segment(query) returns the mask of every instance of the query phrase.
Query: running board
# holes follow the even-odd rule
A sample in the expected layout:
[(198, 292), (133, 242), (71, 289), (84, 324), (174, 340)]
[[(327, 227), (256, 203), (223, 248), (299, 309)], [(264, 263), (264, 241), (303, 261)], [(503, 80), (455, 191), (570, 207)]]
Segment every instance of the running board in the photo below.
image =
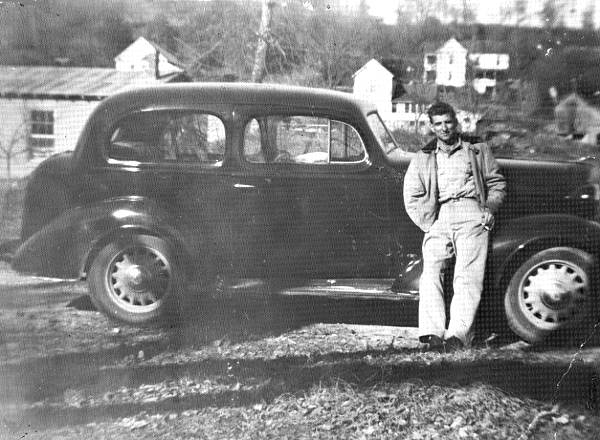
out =
[(314, 296), (325, 297), (335, 299), (353, 299), (376, 300), (405, 301), (418, 301), (418, 292), (396, 292), (390, 289), (394, 281), (393, 279), (332, 279), (328, 280), (309, 280), (301, 285), (285, 287), (276, 293), (286, 296)]
[(343, 300), (348, 299), (355, 299), (418, 302), (418, 291), (398, 292), (391, 289), (395, 279), (284, 279), (268, 280), (247, 278), (231, 280), (217, 291), (218, 296), (233, 297), (261, 292), (291, 297), (309, 296)]

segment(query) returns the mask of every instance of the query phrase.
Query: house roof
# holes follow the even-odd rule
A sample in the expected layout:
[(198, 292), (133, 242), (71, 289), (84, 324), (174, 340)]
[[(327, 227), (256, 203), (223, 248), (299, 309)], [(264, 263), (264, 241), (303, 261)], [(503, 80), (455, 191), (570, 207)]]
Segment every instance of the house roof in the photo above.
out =
[(371, 59), (352, 75), (354, 77), (367, 70), (371, 70), (375, 69), (382, 72), (387, 74), (393, 78), (393, 74), (379, 62), (375, 59)]
[(452, 37), (442, 46), (436, 51), (437, 53), (446, 52), (457, 52), (455, 51), (467, 52), (467, 49), (461, 44), (453, 37)]
[(114, 58), (116, 60), (129, 56), (129, 52), (135, 52), (135, 51), (145, 47), (148, 52), (154, 56), (153, 52), (157, 51), (172, 65), (180, 68), (184, 67), (181, 61), (174, 55), (168, 51), (157, 44), (143, 37), (139, 37), (130, 45)]
[(428, 54), (432, 54), (436, 53), (446, 46), (451, 40), (455, 40), (452, 44), (455, 48), (461, 47), (471, 53), (508, 53), (507, 43), (502, 41), (490, 40), (478, 40), (474, 41), (470, 40), (457, 41), (456, 39), (452, 38), (445, 42), (439, 43), (434, 43), (430, 42), (424, 43), (423, 48), (424, 53)]
[(152, 41), (148, 40), (147, 41), (166, 58), (168, 62), (179, 67), (183, 67), (183, 65), (181, 61), (174, 55), (168, 51)]
[(100, 100), (121, 91), (139, 86), (157, 84), (161, 82), (143, 72), (123, 72), (108, 68), (68, 67), (34, 66), (0, 66), (0, 97), (10, 98), (48, 99), (71, 100)]

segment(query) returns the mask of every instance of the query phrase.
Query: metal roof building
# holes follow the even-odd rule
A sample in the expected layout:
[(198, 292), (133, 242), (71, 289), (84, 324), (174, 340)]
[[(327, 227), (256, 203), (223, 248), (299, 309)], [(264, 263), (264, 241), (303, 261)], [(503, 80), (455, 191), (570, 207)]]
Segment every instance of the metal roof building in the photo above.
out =
[(0, 66), (0, 98), (42, 99), (98, 101), (116, 93), (138, 86), (157, 84), (162, 82), (143, 72), (124, 72), (109, 68), (67, 67), (39, 66)]

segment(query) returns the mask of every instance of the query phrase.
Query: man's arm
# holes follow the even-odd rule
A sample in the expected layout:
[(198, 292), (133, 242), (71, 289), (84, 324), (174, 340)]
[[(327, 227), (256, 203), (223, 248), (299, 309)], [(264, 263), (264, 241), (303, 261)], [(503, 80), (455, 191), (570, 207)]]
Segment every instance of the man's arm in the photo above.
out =
[(484, 183), (486, 186), (486, 191), (487, 195), (486, 200), (486, 207), (490, 210), (492, 214), (496, 213), (503, 201), (506, 195), (506, 181), (504, 177), (500, 172), (498, 164), (493, 155), (490, 148), (487, 144), (482, 144), (484, 175)]
[(419, 202), (426, 194), (426, 189), (419, 175), (417, 163), (419, 157), (415, 156), (410, 163), (404, 178), (403, 197), (406, 211), (413, 222), (423, 230), (422, 221), (421, 205)]

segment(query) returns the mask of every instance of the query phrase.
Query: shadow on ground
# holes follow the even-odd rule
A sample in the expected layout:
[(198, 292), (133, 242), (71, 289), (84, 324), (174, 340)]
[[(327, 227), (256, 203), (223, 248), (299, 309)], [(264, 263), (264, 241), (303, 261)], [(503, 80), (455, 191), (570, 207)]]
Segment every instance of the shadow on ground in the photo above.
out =
[[(279, 334), (315, 322), (353, 322), (370, 323), (374, 318), (380, 326), (388, 320), (392, 324), (399, 313), (388, 305), (363, 304), (362, 313), (356, 314), (354, 306), (342, 307), (325, 300), (296, 300), (275, 301), (266, 311), (264, 301), (255, 304), (220, 301), (204, 305), (204, 309), (189, 314), (183, 322), (167, 326), (161, 339), (129, 345), (124, 344), (112, 349), (94, 353), (69, 353), (0, 368), (3, 385), (0, 395), (0, 403), (21, 403), (27, 408), (12, 423), (43, 427), (88, 423), (99, 419), (130, 416), (142, 412), (181, 411), (211, 406), (234, 406), (268, 402), (285, 393), (304, 393), (315, 385), (344, 381), (360, 387), (368, 387), (383, 383), (399, 383), (411, 380), (465, 386), (473, 384), (488, 384), (518, 397), (598, 409), (600, 367), (589, 363), (571, 362), (571, 357), (551, 358), (544, 360), (508, 355), (496, 356), (497, 350), (473, 350), (473, 356), (423, 354), (413, 348), (346, 352), (338, 351), (307, 356), (259, 357), (231, 357), (214, 354), (205, 358), (155, 365), (137, 360), (135, 354), (143, 350), (146, 361), (165, 352), (202, 347), (226, 335), (231, 343), (263, 338), (267, 335)], [(219, 377), (224, 383), (249, 382), (260, 386), (231, 388), (215, 392), (199, 393), (136, 403), (107, 403), (91, 407), (56, 405), (27, 405), (35, 402), (60, 401), (69, 390), (77, 389), (86, 394), (104, 394), (117, 391), (121, 387), (134, 388), (147, 384), (176, 381), (184, 376), (200, 384), (208, 377)], [(85, 309), (91, 304), (83, 296), (76, 305)], [(132, 360), (126, 366), (121, 361), (127, 358)]]

